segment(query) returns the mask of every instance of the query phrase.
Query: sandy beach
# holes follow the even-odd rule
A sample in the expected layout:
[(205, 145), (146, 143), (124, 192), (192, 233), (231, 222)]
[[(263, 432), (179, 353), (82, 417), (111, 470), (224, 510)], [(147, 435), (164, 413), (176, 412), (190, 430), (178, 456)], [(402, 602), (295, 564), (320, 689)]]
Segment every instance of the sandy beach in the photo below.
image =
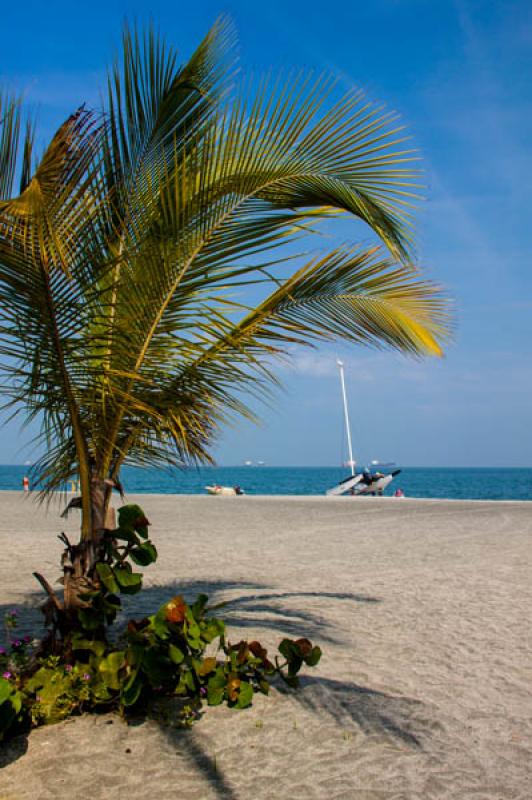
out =
[[(230, 639), (259, 638), (272, 649), (283, 635), (305, 635), (319, 643), (325, 653), (318, 668), (307, 672), (300, 692), (274, 691), (269, 698), (258, 697), (251, 709), (239, 712), (220, 707), (209, 709), (192, 730), (175, 731), (152, 720), (128, 726), (114, 716), (87, 716), (37, 730), (0, 748), (0, 799), (9, 800), (61, 798), (185, 800), (290, 798), (294, 800), (530, 800), (532, 793), (532, 512), (531, 503), (309, 498), (222, 498), (144, 495), (127, 499), (141, 503), (152, 523), (151, 534), (159, 549), (159, 562), (146, 571), (146, 590), (129, 602), (128, 614), (143, 615), (179, 591), (191, 598), (203, 590), (215, 601), (231, 601), (223, 614), (230, 624)], [(61, 547), (55, 536), (60, 530), (75, 531), (79, 520), (74, 513), (65, 524), (54, 508), (47, 514), (18, 492), (1, 492), (0, 497), (0, 612), (19, 606), (22, 632), (39, 632), (39, 592), (31, 574), (35, 568), (55, 580)]]

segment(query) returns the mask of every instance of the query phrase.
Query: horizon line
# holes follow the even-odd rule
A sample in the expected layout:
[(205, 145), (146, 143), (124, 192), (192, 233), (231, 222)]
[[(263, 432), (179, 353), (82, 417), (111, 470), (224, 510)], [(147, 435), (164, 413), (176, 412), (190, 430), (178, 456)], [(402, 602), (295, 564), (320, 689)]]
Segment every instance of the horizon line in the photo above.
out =
[[(145, 466), (129, 464), (123, 465), (127, 468), (142, 469), (155, 469), (160, 470), (175, 469), (183, 471), (192, 470), (227, 468), (260, 469), (348, 469), (344, 465), (320, 464), (315, 465), (299, 464), (281, 465), (277, 464), (241, 463), (221, 463), (214, 464), (186, 465), (182, 467), (173, 465), (163, 466)], [(461, 465), (452, 464), (448, 465), (432, 465), (406, 464), (399, 462), (393, 462), (394, 466), (406, 469), (532, 469), (532, 465), (502, 465), (498, 464), (482, 465), (475, 464)], [(0, 467), (26, 467), (30, 469), (35, 465), (23, 463), (0, 463)], [(370, 466), (372, 462), (361, 462), (355, 466)], [(375, 467), (380, 466), (376, 463)]]

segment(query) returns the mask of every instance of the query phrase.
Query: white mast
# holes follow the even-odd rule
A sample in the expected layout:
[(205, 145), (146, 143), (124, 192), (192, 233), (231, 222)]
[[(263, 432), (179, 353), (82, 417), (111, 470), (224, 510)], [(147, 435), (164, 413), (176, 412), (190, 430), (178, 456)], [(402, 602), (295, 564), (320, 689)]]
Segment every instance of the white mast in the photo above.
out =
[(344, 365), (341, 360), (337, 360), (337, 364), (339, 368), (340, 373), (344, 410), (345, 424), (347, 436), (349, 459), (349, 465), (351, 469), (351, 475), (355, 476), (355, 463), (353, 459), (351, 436), (346, 392), (344, 374)]

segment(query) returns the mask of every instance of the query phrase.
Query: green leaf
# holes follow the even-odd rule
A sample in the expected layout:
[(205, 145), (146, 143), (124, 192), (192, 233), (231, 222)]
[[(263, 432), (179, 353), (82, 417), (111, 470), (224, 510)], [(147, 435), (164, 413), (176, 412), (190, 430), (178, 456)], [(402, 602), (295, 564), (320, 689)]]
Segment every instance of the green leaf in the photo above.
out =
[(215, 619), (210, 619), (200, 624), (201, 637), (206, 643), (210, 643), (216, 638), (224, 635), (225, 629), (225, 624), (223, 620)]
[(139, 699), (143, 686), (143, 682), (140, 676), (136, 673), (129, 681), (124, 684), (121, 693), (121, 700), (123, 705), (127, 707), (133, 706)]
[(107, 590), (112, 593), (116, 593), (119, 591), (119, 587), (116, 581), (111, 567), (107, 564), (100, 562), (96, 564), (96, 570), (101, 581)]
[(112, 699), (113, 695), (109, 689), (104, 682), (104, 681), (96, 677), (91, 684), (91, 695), (96, 702), (104, 703)]
[(207, 683), (207, 701), (209, 705), (219, 705), (223, 700), (225, 695), (227, 680), (223, 666), (220, 665), (217, 669), (214, 675), (210, 677)]
[(114, 573), (119, 586), (120, 591), (125, 594), (136, 594), (142, 587), (142, 574), (133, 572), (125, 566), (121, 567), (116, 567)]
[(149, 540), (130, 550), (129, 554), (132, 560), (137, 564), (141, 566), (147, 566), (157, 560), (157, 551), (154, 545)]
[(314, 666), (318, 664), (321, 658), (322, 652), (319, 646), (314, 646), (310, 654), (303, 659), (305, 663), (309, 666)]
[(202, 617), (208, 601), (208, 596), (205, 594), (199, 594), (196, 600), (190, 607), (192, 614), (198, 622)]
[(225, 688), (227, 681), (227, 679), (223, 665), (219, 665), (214, 675), (210, 677), (208, 683), (208, 687), (213, 688)]
[(112, 533), (113, 538), (124, 541), (129, 542), (127, 543), (137, 545), (141, 543), (140, 542), (139, 538), (134, 531), (123, 528), (119, 528)]
[(150, 628), (152, 629), (159, 639), (167, 639), (170, 635), (170, 629), (166, 617), (166, 605), (163, 605), (156, 613), (156, 614), (149, 617), (150, 623)]
[(236, 707), (240, 708), (244, 708), (249, 706), (252, 702), (253, 696), (253, 687), (250, 682), (242, 681), (240, 682), (238, 698), (236, 703)]
[(64, 702), (69, 696), (72, 685), (72, 676), (63, 674), (59, 669), (41, 667), (26, 684), (26, 689), (39, 695), (39, 705), (47, 723), (53, 723), (65, 718), (70, 712), (70, 705)]
[(123, 531), (135, 532), (140, 536), (145, 539), (147, 538), (148, 532), (146, 524), (146, 517), (141, 507), (135, 504), (129, 504), (118, 508), (119, 529)]
[(20, 712), (22, 708), (22, 695), (19, 691), (15, 691), (10, 699), (11, 704), (16, 714)]
[(12, 686), (9, 681), (3, 678), (0, 678), (0, 704), (2, 703), (10, 697), (13, 691)]
[(195, 620), (190, 608), (188, 606), (185, 611), (185, 619), (183, 625), (183, 634), (190, 648), (196, 650), (202, 649), (203, 647), (201, 640), (201, 628)]
[(221, 704), (224, 698), (225, 690), (224, 686), (220, 687), (208, 685), (207, 690), (207, 701), (209, 706), (215, 706)]
[(191, 608), (187, 606), (185, 610), (185, 624), (191, 636), (195, 638), (199, 638), (201, 631), (199, 626), (192, 612)]
[(26, 682), (25, 687), (29, 692), (36, 692), (49, 678), (49, 673), (52, 671), (45, 667), (41, 667)]
[(144, 651), (142, 659), (142, 668), (153, 686), (157, 686), (171, 679), (175, 672), (175, 667), (169, 659), (164, 654), (159, 648), (150, 648)]
[(197, 688), (192, 671), (188, 670), (184, 674), (184, 681), (186, 686), (191, 693), (196, 694)]
[(168, 651), (171, 661), (177, 665), (178, 664), (182, 663), (185, 657), (181, 649), (174, 645), (170, 643)]
[(92, 640), (87, 639), (80, 636), (74, 636), (72, 639), (72, 648), (74, 651), (83, 650), (89, 651), (95, 654), (99, 659), (103, 656), (106, 646), (104, 642), (98, 639)]
[(187, 673), (181, 673), (179, 681), (177, 685), (174, 690), (174, 694), (180, 696), (186, 695), (188, 693), (188, 689), (186, 684), (185, 679)]
[(115, 651), (110, 653), (104, 658), (101, 659), (98, 669), (102, 679), (105, 684), (109, 689), (116, 690), (120, 689), (119, 671), (124, 665), (124, 651)]
[(107, 623), (111, 623), (115, 619), (117, 614), (120, 609), (121, 605), (121, 600), (117, 595), (109, 594), (103, 597), (103, 607)]
[(143, 655), (145, 651), (144, 645), (135, 644), (131, 644), (127, 649), (125, 655), (125, 660), (128, 667), (136, 673), (140, 667), (142, 663)]
[(136, 504), (127, 504), (120, 507), (118, 511), (119, 528), (127, 530), (134, 530), (134, 524), (136, 520), (145, 516), (141, 507)]
[(289, 662), (295, 658), (299, 658), (300, 656), (299, 649), (293, 640), (285, 638), (281, 642), (278, 647), (279, 651), (285, 658)]

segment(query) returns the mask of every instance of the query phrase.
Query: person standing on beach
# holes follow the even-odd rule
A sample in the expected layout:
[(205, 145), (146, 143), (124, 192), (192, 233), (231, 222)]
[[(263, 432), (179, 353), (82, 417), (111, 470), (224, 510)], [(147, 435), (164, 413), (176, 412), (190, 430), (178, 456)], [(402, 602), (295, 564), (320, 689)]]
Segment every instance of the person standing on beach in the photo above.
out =
[(24, 476), (22, 481), (23, 491), (25, 492), (29, 492), (29, 478), (26, 476)]

